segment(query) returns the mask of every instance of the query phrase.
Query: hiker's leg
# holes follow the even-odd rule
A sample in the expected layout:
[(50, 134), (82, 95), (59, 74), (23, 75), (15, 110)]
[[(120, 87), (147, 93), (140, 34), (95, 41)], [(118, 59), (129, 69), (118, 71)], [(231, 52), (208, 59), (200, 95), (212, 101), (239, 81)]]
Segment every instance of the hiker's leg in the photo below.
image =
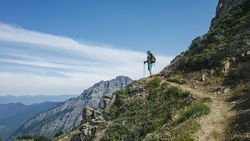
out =
[(148, 64), (148, 70), (150, 74), (151, 77), (152, 75), (152, 68), (153, 64)]

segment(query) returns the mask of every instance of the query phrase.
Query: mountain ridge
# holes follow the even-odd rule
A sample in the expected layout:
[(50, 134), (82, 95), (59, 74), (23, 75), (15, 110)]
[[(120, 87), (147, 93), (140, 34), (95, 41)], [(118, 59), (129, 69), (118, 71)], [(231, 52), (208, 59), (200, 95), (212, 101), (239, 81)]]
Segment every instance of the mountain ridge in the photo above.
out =
[(75, 97), (77, 95), (54, 95), (56, 96), (52, 95), (39, 95), (35, 96), (23, 95), (19, 96), (7, 95), (3, 95), (5, 96), (0, 96), (0, 104), (16, 103), (18, 102), (22, 103), (26, 105), (37, 104), (35, 103), (52, 102), (61, 102), (67, 100), (67, 99)]
[[(110, 95), (115, 91), (121, 89), (133, 81), (128, 77), (124, 76), (119, 76), (114, 79), (107, 81), (99, 81), (101, 82), (95, 84), (91, 87), (83, 91), (81, 95), (75, 98), (72, 98), (62, 103), (58, 106), (43, 113), (42, 113), (26, 122), (16, 131), (15, 136), (24, 135), (32, 135), (30, 136), (41, 135), (51, 137), (57, 132), (61, 130), (64, 131), (68, 131), (75, 127), (76, 127), (80, 124), (82, 116), (81, 117), (81, 112), (84, 107), (101, 108), (102, 103), (100, 103), (101, 100), (104, 95), (106, 96)], [(91, 96), (95, 95), (95, 97)]]
[(4, 139), (6, 139), (19, 127), (27, 120), (35, 116), (40, 113), (45, 111), (56, 106), (60, 104), (59, 102), (46, 102), (42, 103), (29, 105), (25, 105), (21, 103), (14, 103), (4, 104), (0, 104), (0, 116), (1, 114), (0, 121), (0, 126), (3, 128), (0, 128), (0, 136)]

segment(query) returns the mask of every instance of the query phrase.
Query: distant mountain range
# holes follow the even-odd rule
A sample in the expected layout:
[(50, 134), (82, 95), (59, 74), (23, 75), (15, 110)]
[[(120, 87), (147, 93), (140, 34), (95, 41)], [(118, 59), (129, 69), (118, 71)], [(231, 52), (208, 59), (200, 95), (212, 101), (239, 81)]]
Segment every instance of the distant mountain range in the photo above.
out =
[(22, 125), (12, 136), (27, 135), (32, 135), (30, 136), (38, 135), (42, 135), (48, 137), (54, 136), (56, 132), (61, 131), (69, 131), (75, 127), (79, 126), (82, 119), (82, 109), (86, 107), (98, 108), (102, 106), (102, 98), (105, 96), (111, 96), (114, 92), (123, 88), (133, 81), (128, 77), (123, 76), (119, 76), (114, 79), (107, 81), (102, 81), (93, 85), (93, 86), (83, 91), (81, 95), (76, 98), (72, 98), (53, 108), (34, 117), (29, 120)]
[(0, 104), (0, 136), (2, 139), (6, 139), (9, 136), (24, 123), (24, 122), (40, 113), (48, 110), (60, 104), (59, 102), (44, 102), (44, 103), (28, 105), (25, 105), (21, 103), (20, 103)]
[(26, 105), (29, 105), (37, 103), (50, 102), (62, 102), (66, 100), (77, 96), (78, 95), (60, 95), (54, 96), (46, 95), (30, 96), (27, 95), (23, 96), (15, 96), (8, 95), (4, 96), (0, 96), (0, 104), (17, 103), (19, 102)]

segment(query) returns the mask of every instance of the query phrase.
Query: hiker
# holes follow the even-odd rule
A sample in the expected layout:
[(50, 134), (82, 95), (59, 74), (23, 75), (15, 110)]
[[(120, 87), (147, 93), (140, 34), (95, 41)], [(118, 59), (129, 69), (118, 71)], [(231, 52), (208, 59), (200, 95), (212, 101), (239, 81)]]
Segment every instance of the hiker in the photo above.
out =
[(156, 59), (152, 53), (150, 52), (152, 51), (147, 51), (147, 60), (143, 62), (145, 63), (143, 64), (148, 63), (148, 70), (150, 74), (150, 78), (152, 75), (152, 69), (153, 65), (156, 61)]

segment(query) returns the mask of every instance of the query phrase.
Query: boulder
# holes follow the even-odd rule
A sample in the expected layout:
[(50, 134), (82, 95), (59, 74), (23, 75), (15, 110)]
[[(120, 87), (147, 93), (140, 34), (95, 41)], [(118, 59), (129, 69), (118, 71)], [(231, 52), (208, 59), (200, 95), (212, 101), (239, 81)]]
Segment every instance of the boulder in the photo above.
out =
[(130, 96), (139, 95), (143, 93), (144, 93), (145, 84), (146, 86), (147, 84), (146, 80), (144, 81), (142, 81), (134, 84), (130, 86), (129, 90), (128, 91), (128, 95)]
[(103, 98), (103, 108), (106, 109), (108, 108), (112, 98), (113, 97), (105, 96)]
[(227, 57), (222, 63), (222, 71), (221, 71), (223, 75), (228, 75), (230, 68), (231, 63), (229, 58)]
[(215, 72), (212, 68), (209, 72), (209, 77), (213, 77), (215, 74)]
[(205, 81), (206, 80), (206, 76), (203, 72), (201, 75), (201, 81)]
[(216, 95), (224, 95), (225, 96), (231, 93), (232, 90), (231, 89), (227, 87), (224, 87), (220, 86), (222, 87), (218, 87), (214, 90), (213, 94)]
[(70, 141), (81, 141), (81, 140), (80, 136), (72, 136), (70, 139)]
[(94, 109), (88, 108), (84, 108), (82, 111), (82, 123), (85, 123), (90, 121), (94, 116)]
[(81, 131), (81, 141), (89, 141), (93, 139), (94, 138), (97, 127), (98, 126), (93, 126), (89, 124), (86, 124), (85, 129), (84, 127)]

